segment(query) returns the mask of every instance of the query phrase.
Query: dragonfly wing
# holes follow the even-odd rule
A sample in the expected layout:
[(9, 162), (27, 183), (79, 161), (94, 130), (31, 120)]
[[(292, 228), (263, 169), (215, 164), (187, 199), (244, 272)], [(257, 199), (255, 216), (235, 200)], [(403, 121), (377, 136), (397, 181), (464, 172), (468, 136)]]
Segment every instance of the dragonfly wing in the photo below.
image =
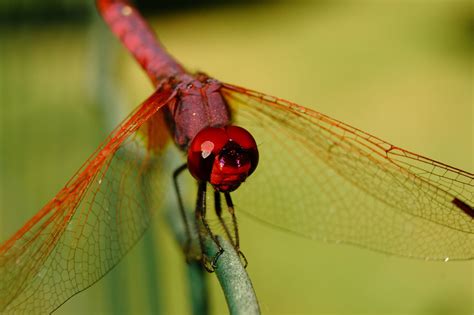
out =
[[(72, 296), (90, 286), (97, 281), (116, 265), (138, 240), (149, 225), (152, 204), (154, 208), (165, 188), (159, 182), (158, 146), (160, 140), (150, 136), (148, 131), (166, 127), (160, 123), (158, 110), (167, 103), (173, 101), (174, 91), (157, 91), (141, 105), (120, 125), (116, 129), (58, 194), (11, 238), (0, 246), (0, 313), (51, 313)], [(156, 181), (150, 186), (150, 180)]]
[(254, 136), (260, 148), (259, 168), (234, 195), (236, 205), (250, 215), (275, 226), (310, 238), (353, 244), (396, 255), (438, 260), (474, 258), (474, 180), (472, 174), (401, 149), (362, 131), (324, 115), (287, 101), (225, 83), (222, 93), (231, 108), (234, 123), (248, 129)]

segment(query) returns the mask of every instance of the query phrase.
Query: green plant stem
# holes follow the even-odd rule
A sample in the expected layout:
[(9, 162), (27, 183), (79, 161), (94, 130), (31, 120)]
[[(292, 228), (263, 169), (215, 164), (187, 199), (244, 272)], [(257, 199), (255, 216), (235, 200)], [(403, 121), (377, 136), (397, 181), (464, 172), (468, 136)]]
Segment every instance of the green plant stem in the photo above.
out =
[[(109, 74), (111, 65), (110, 61), (114, 51), (109, 48), (107, 36), (95, 11), (95, 6), (90, 2), (90, 11), (93, 18), (90, 31), (92, 40), (90, 44), (92, 57), (91, 60), (93, 72), (93, 76), (89, 78), (94, 84), (89, 85), (94, 97), (94, 101), (97, 107), (93, 109), (94, 113), (99, 117), (99, 122), (101, 123), (102, 137), (107, 134), (106, 130), (110, 130), (110, 126), (117, 123), (110, 118), (116, 116), (111, 113), (119, 110), (109, 105), (111, 92), (107, 87), (110, 80)], [(129, 288), (127, 276), (123, 268), (116, 268), (105, 278), (108, 307), (108, 311), (112, 314), (118, 314), (116, 315), (126, 314), (130, 312), (128, 297), (123, 288)], [(114, 205), (117, 203), (117, 196), (113, 195), (111, 200)]]
[[(116, 58), (117, 54), (115, 49), (113, 49), (116, 41), (112, 36), (109, 31), (104, 28), (104, 23), (101, 18), (97, 15), (95, 4), (91, 1), (90, 6), (91, 15), (93, 16), (91, 28), (92, 37), (91, 46), (92, 53), (91, 67), (94, 71), (93, 77), (90, 78), (91, 83), (91, 90), (94, 96), (97, 106), (94, 110), (100, 118), (101, 125), (105, 136), (108, 130), (112, 130), (120, 121), (120, 117), (123, 110), (121, 106), (121, 101), (117, 98), (116, 93), (110, 83), (112, 80), (112, 70), (116, 65)], [(159, 258), (156, 253), (158, 246), (154, 236), (152, 227), (145, 234), (141, 242), (137, 247), (141, 250), (136, 252), (143, 257), (143, 268), (147, 277), (142, 280), (145, 287), (144, 292), (147, 294), (142, 297), (148, 308), (151, 314), (159, 315), (163, 313), (161, 303), (160, 281), (160, 276), (157, 270), (159, 267)], [(127, 314), (131, 312), (131, 307), (129, 299), (130, 293), (130, 284), (126, 274), (131, 270), (125, 270), (126, 265), (122, 263), (119, 268), (115, 268), (109, 275), (106, 280), (107, 286), (107, 293), (109, 297), (109, 309), (112, 314)]]
[(206, 273), (202, 267), (201, 263), (198, 261), (190, 261), (187, 266), (187, 273), (189, 292), (191, 304), (192, 312), (193, 315), (202, 315), (209, 314), (209, 298), (207, 281), (206, 277)]
[[(221, 286), (226, 299), (230, 314), (238, 314), (255, 315), (260, 314), (260, 310), (254, 289), (251, 281), (238, 255), (228, 240), (218, 236), (217, 237), (224, 251), (217, 261), (217, 265), (215, 272)], [(215, 243), (209, 238), (205, 241), (205, 250), (208, 257), (214, 257), (217, 251)]]
[[(188, 287), (192, 313), (194, 315), (205, 315), (209, 314), (209, 297), (206, 278), (206, 274), (199, 261), (191, 261), (186, 266), (186, 272), (188, 280)], [(170, 207), (166, 212), (166, 218), (169, 225), (170, 226), (175, 238), (179, 245), (183, 248), (186, 241), (186, 235), (184, 225), (181, 217), (176, 209)], [(189, 216), (188, 220), (191, 220), (191, 216)]]
[[(215, 272), (220, 284), (227, 302), (229, 313), (233, 315), (240, 314), (252, 315), (260, 313), (259, 305), (250, 279), (237, 254), (229, 241), (219, 236), (217, 236), (224, 251), (217, 261), (217, 265)], [(196, 261), (192, 261), (187, 266), (187, 270), (191, 301), (192, 313), (196, 315), (208, 314), (208, 297), (205, 272), (200, 262)], [(175, 209), (170, 209), (167, 213), (167, 219), (178, 243), (183, 247), (186, 240), (186, 235), (182, 221)], [(216, 245), (209, 237), (205, 237), (205, 249), (207, 257), (213, 257), (217, 251)], [(195, 217), (189, 216), (190, 221)], [(195, 234), (191, 237), (197, 237)]]

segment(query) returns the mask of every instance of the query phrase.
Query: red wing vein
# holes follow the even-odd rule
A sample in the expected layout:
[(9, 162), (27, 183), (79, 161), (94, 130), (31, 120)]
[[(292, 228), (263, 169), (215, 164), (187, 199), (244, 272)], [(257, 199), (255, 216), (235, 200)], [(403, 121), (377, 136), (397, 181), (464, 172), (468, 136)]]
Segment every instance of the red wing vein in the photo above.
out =
[[(455, 168), (415, 154), (392, 145), (378, 138), (322, 114), (286, 101), (256, 92), (225, 84), (222, 92), (232, 110), (234, 122), (249, 130), (254, 136), (257, 142), (265, 144), (260, 151), (261, 157), (257, 171), (235, 195), (241, 196), (239, 203), (255, 216), (263, 221), (308, 237), (354, 244), (393, 254), (428, 259), (469, 259), (474, 257), (474, 222), (465, 201), (473, 202), (474, 196), (473, 174)], [(250, 193), (246, 194), (247, 189), (253, 191), (254, 196)]]
[[(134, 219), (138, 208), (143, 207), (138, 198), (144, 193), (133, 187), (142, 166), (135, 155), (143, 147), (141, 143), (134, 147), (135, 142), (133, 134), (176, 94), (172, 91), (157, 91), (144, 102), (120, 125), (111, 134), (104, 143), (88, 160), (60, 192), (11, 238), (0, 246), (0, 312), (41, 313), (50, 313), (73, 295), (91, 285), (106, 274), (123, 256), (139, 238), (147, 227), (148, 218)], [(108, 218), (117, 215), (125, 210), (130, 220), (112, 225)], [(121, 188), (122, 196), (114, 196), (113, 191), (121, 175), (127, 188)], [(125, 146), (132, 146), (132, 152), (125, 158), (121, 157)], [(122, 171), (127, 171), (134, 180), (127, 180)], [(119, 228), (124, 232), (123, 238), (116, 238)], [(163, 187), (153, 187), (158, 196)]]

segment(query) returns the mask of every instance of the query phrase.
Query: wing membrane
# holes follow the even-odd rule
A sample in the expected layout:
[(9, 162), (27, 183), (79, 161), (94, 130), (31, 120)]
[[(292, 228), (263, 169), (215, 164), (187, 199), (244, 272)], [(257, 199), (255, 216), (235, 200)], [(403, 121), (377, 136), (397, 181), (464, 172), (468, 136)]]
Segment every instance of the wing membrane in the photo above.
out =
[(151, 138), (147, 131), (166, 127), (159, 124), (159, 109), (173, 98), (173, 92), (155, 92), (116, 129), (58, 194), (11, 238), (0, 246), (0, 311), (8, 313), (48, 313), (53, 311), (73, 295), (93, 284), (114, 267), (145, 231), (150, 221), (151, 207), (155, 208), (160, 201), (160, 195), (165, 189), (159, 179), (160, 166), (158, 162), (157, 139)]
[(280, 99), (231, 85), (225, 84), (222, 91), (232, 110), (235, 123), (248, 129), (255, 137), (260, 147), (261, 160), (257, 171), (235, 194), (236, 204), (250, 215), (283, 229), (308, 237), (336, 242), (350, 243), (391, 254), (437, 260), (474, 258), (474, 220), (470, 210), (474, 201), (474, 185), (473, 174), (449, 166), (401, 149), (362, 131), (314, 111)]

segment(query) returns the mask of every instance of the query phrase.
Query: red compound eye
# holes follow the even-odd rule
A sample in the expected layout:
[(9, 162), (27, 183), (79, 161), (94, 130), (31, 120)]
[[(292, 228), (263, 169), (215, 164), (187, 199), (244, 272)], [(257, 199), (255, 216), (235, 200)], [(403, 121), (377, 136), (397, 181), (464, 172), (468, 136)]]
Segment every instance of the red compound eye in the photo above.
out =
[(235, 190), (255, 169), (258, 163), (258, 152), (256, 142), (250, 133), (246, 130), (240, 127), (234, 126), (226, 126), (228, 127), (218, 128), (209, 127), (202, 130), (195, 136), (190, 145), (188, 151), (188, 168), (191, 174), (198, 180), (210, 182), (217, 191), (228, 192)]

